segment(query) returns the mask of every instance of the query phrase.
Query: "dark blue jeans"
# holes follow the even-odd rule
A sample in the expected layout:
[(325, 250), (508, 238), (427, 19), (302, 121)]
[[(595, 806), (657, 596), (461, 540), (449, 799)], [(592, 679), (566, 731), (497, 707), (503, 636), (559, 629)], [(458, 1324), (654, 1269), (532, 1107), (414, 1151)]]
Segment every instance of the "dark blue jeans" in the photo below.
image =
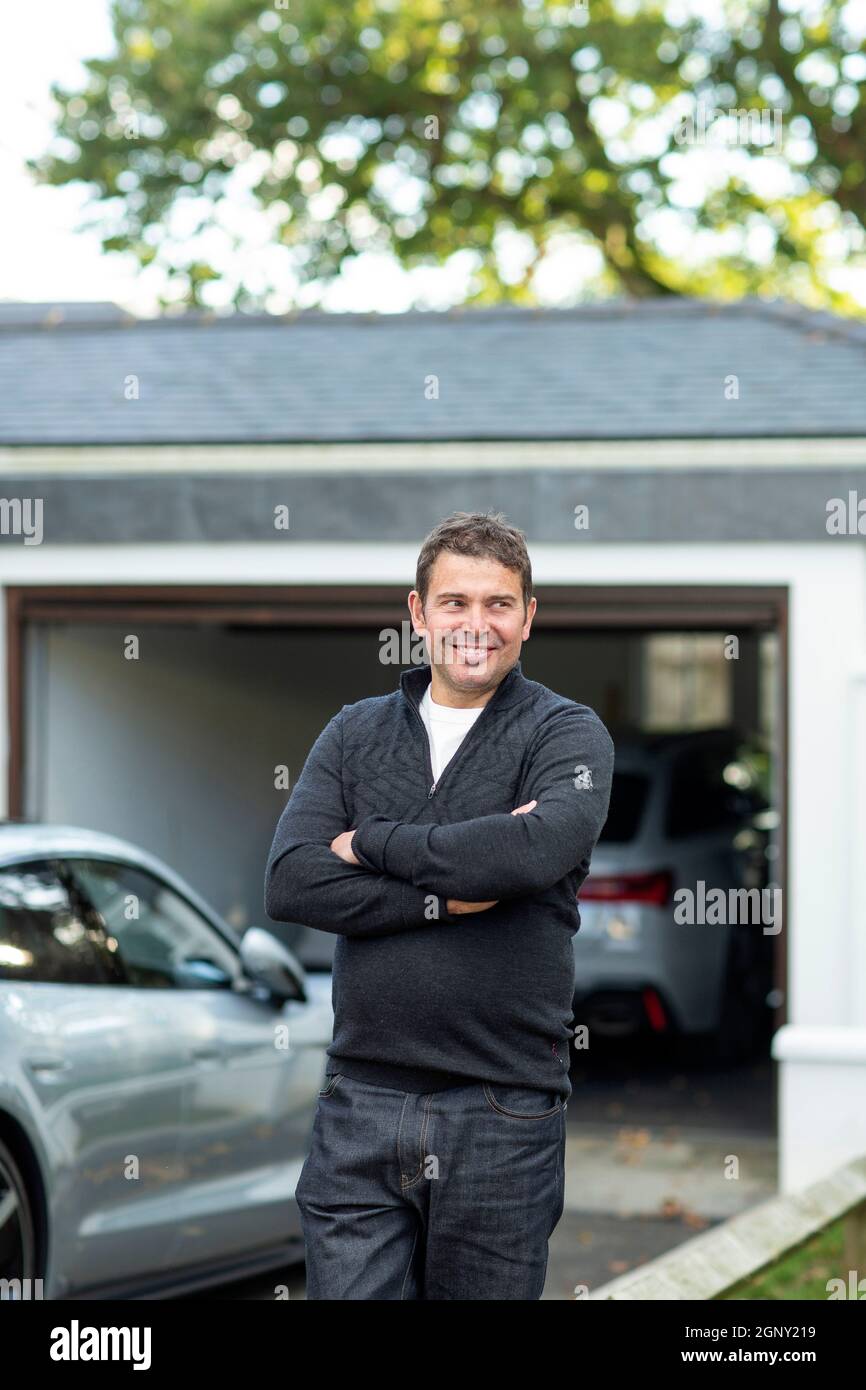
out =
[(539, 1300), (545, 1280), (549, 1238), (564, 1211), (565, 1104), (558, 1093), (481, 1082), (433, 1093), (414, 1094), (376, 1086), (335, 1073), (319, 1095), (310, 1150), (296, 1189), (306, 1247), (307, 1298), (311, 1300)]

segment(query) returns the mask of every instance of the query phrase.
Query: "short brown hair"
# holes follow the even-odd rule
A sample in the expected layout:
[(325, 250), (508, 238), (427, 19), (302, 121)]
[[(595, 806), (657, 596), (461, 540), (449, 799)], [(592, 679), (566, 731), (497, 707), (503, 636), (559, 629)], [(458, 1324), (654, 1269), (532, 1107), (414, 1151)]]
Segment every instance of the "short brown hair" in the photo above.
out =
[(518, 572), (521, 582), (525, 610), (532, 597), (532, 571), (524, 533), (517, 528), (507, 524), (503, 513), (477, 513), (455, 512), (438, 524), (425, 538), (417, 562), (415, 586), (423, 606), (426, 602), (430, 577), (437, 556), (443, 551), (476, 557), (490, 557), (505, 567)]

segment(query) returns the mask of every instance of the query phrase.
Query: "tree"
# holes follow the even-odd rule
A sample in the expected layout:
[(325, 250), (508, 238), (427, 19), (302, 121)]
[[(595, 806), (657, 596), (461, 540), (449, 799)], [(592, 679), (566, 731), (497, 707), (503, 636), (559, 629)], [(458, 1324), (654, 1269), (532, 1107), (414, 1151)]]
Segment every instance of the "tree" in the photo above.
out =
[[(208, 304), (211, 283), (225, 276), (228, 244), (246, 245), (241, 211), (246, 201), (285, 260), (239, 280), (233, 297), (240, 307), (265, 301), (288, 267), (315, 292), (336, 276), (347, 258), (372, 250), (391, 250), (406, 267), (443, 263), (459, 252), (473, 259), (473, 299), (534, 302), (534, 275), (553, 246), (570, 237), (597, 255), (596, 293), (791, 293), (814, 302), (851, 306), (827, 277), (828, 229), (853, 252), (862, 249), (864, 220), (862, 83), (866, 68), (839, 4), (815, 0), (810, 23), (782, 15), (778, 0), (767, 0), (764, 14), (733, 0), (724, 28), (667, 18), (661, 0), (589, 0), (589, 8), (543, 0), (273, 0), (114, 0), (115, 57), (89, 62), (81, 91), (54, 90), (59, 110), (56, 142), (32, 167), (49, 184), (84, 180), (93, 188), (103, 245), (166, 267), (179, 297)], [(776, 109), (786, 120), (784, 155), (744, 141), (710, 163), (699, 198), (683, 190), (683, 167), (691, 152), (681, 124), (699, 102), (738, 108), (746, 96), (756, 111)], [(770, 163), (788, 179), (772, 195), (761, 185)], [(689, 254), (669, 238), (675, 223)]]

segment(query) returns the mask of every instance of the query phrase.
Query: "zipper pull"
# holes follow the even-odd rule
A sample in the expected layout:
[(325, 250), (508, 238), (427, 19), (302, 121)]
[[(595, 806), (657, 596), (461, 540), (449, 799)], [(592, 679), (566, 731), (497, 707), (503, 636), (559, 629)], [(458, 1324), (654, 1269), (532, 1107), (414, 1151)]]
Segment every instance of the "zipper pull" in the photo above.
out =
[(430, 799), (434, 795), (436, 787), (436, 781), (431, 786), (428, 795), (427, 799)]

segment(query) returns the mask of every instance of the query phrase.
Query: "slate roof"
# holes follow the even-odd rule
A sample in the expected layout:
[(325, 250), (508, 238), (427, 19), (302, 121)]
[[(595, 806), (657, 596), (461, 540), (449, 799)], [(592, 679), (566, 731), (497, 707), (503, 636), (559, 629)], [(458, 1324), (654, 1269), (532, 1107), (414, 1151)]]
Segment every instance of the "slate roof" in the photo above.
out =
[[(782, 303), (750, 300), (725, 305), (673, 297), (646, 301), (618, 301), (566, 310), (535, 310), (512, 307), (382, 315), (307, 312), (282, 317), (190, 314), (137, 321), (113, 305), (0, 305), (0, 445), (480, 440), (611, 439), (866, 436), (866, 324)], [(725, 379), (735, 374), (739, 382), (739, 399), (725, 399)], [(139, 399), (125, 399), (126, 381), (137, 377)], [(424, 385), (438, 377), (438, 399), (427, 399)]]

